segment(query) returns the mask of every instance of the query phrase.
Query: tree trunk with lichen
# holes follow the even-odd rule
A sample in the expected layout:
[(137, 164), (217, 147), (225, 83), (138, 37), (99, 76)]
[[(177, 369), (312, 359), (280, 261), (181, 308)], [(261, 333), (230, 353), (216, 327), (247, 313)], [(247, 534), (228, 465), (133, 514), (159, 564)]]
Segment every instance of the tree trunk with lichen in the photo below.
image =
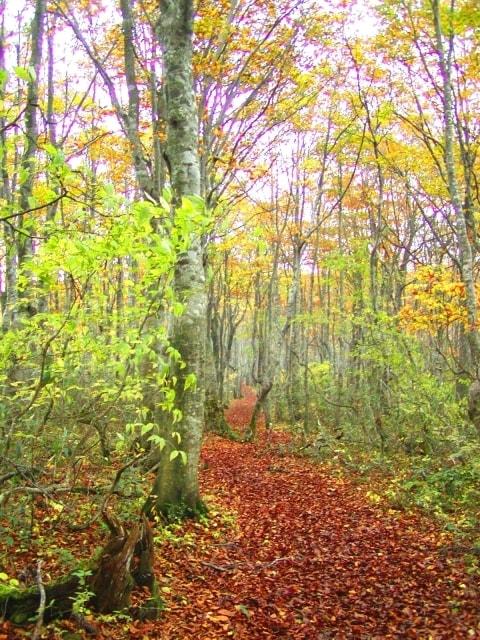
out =
[(442, 94), (444, 125), (444, 159), (447, 177), (447, 183), (451, 203), (455, 216), (455, 227), (462, 281), (465, 285), (465, 305), (467, 313), (468, 323), (466, 335), (470, 348), (473, 368), (476, 374), (480, 361), (480, 335), (477, 324), (477, 305), (473, 264), (473, 249), (469, 238), (465, 213), (462, 203), (455, 164), (454, 139), (454, 94), (452, 86), (453, 31), (446, 35), (448, 45), (444, 45), (444, 37), (442, 30), (439, 0), (432, 0), (432, 6), (437, 52), (442, 80)]
[[(178, 256), (174, 277), (175, 297), (185, 305), (184, 313), (175, 319), (171, 343), (181, 356), (184, 366), (173, 365), (176, 382), (176, 406), (181, 412), (181, 419), (170, 429), (180, 434), (180, 442), (173, 438), (171, 446), (186, 453), (186, 462), (179, 454), (174, 460), (170, 460), (172, 448), (165, 448), (151, 495), (144, 510), (150, 515), (161, 514), (168, 517), (194, 514), (201, 506), (198, 485), (198, 465), (203, 427), (205, 398), (204, 381), (207, 301), (204, 270), (202, 240), (199, 233), (193, 232), (190, 247)], [(192, 54), (193, 0), (160, 0), (161, 15), (157, 33), (164, 53), (164, 90), (167, 127), (166, 155), (170, 167), (174, 209), (181, 207), (183, 196), (198, 196), (200, 192), (200, 168), (197, 148), (198, 140), (197, 112), (193, 87)], [(193, 376), (195, 380), (194, 386), (187, 383)]]
[[(465, 297), (464, 302), (468, 323), (465, 332), (470, 351), (470, 360), (475, 378), (469, 396), (475, 395), (480, 375), (480, 334), (478, 326), (477, 307), (477, 296), (475, 288), (474, 259), (474, 249), (469, 236), (466, 211), (462, 203), (462, 197), (457, 175), (454, 142), (455, 97), (452, 82), (452, 67), (454, 59), (454, 35), (452, 23), (453, 15), (448, 16), (449, 21), (446, 36), (443, 31), (441, 12), (439, 0), (432, 0), (432, 9), (435, 34), (435, 41), (442, 83), (442, 92), (444, 131), (444, 159), (450, 200), (455, 217), (455, 228), (459, 259), (461, 277), (465, 287)], [(470, 402), (469, 417), (476, 426), (480, 421), (480, 410), (473, 410)]]

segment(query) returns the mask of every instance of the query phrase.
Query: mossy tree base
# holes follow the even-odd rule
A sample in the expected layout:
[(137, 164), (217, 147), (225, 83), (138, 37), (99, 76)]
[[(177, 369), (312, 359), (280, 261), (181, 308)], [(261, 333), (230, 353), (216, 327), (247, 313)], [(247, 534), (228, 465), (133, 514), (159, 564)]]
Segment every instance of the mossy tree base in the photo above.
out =
[(204, 502), (198, 499), (193, 506), (181, 501), (177, 503), (171, 503), (169, 502), (161, 503), (157, 500), (155, 495), (152, 494), (147, 500), (144, 509), (144, 511), (148, 518), (153, 519), (160, 518), (165, 524), (170, 524), (190, 519), (197, 519), (202, 516), (207, 515), (208, 509)]
[[(8, 620), (18, 625), (23, 625), (36, 620), (40, 599), (40, 594), (37, 586), (24, 590), (13, 588), (0, 589), (0, 608), (3, 619)], [(50, 585), (45, 585), (46, 600), (47, 604), (44, 615), (44, 621), (48, 622), (56, 618), (68, 617), (72, 612), (73, 601), (81, 586), (79, 577), (72, 574)]]
[[(84, 590), (93, 594), (85, 605), (101, 613), (109, 613), (129, 609), (131, 592), (135, 584), (148, 587), (152, 595), (151, 599), (136, 612), (143, 619), (157, 617), (163, 606), (158, 595), (153, 570), (153, 537), (150, 524), (144, 516), (127, 531), (117, 518), (104, 510), (103, 517), (110, 531), (110, 537), (90, 575), (88, 571), (75, 572), (49, 585), (45, 585), (46, 603), (44, 621), (48, 622), (54, 619), (67, 617), (73, 613), (77, 595)], [(37, 619), (40, 600), (39, 588), (33, 587), (25, 590), (13, 588), (0, 589), (0, 608), (4, 619), (22, 626)]]
[(206, 393), (205, 412), (205, 421), (206, 431), (210, 432), (225, 438), (235, 441), (240, 441), (241, 439), (239, 435), (232, 430), (225, 417), (223, 405), (218, 400), (215, 394), (210, 391)]
[(249, 424), (244, 435), (243, 442), (250, 443), (255, 441), (257, 433), (257, 420), (266, 402), (269, 393), (273, 385), (273, 380), (268, 380), (262, 384), (260, 391), (257, 398)]

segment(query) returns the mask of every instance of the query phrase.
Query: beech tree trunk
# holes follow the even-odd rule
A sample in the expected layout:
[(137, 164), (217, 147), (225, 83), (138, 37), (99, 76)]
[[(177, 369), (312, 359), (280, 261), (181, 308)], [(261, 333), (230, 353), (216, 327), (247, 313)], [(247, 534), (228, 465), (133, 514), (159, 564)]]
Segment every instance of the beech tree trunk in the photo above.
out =
[[(24, 148), (19, 162), (21, 177), (18, 190), (18, 199), (16, 203), (15, 190), (10, 188), (6, 160), (2, 157), (2, 196), (21, 212), (29, 209), (35, 178), (35, 162), (38, 145), (38, 138), (39, 76), (41, 69), (46, 7), (46, 0), (36, 0), (34, 15), (31, 24), (31, 51), (29, 61), (30, 77), (28, 81), (24, 120)], [(22, 313), (31, 315), (34, 311), (32, 302), (29, 298), (29, 287), (19, 292), (18, 283), (19, 270), (26, 257), (32, 254), (32, 237), (28, 234), (32, 231), (24, 229), (24, 215), (19, 215), (16, 224), (21, 233), (15, 231), (15, 226), (5, 225), (5, 240), (7, 245), (6, 258), (6, 298), (2, 321), (3, 329), (7, 330), (15, 327), (20, 323), (22, 314), (19, 314), (18, 303), (22, 302)], [(3, 41), (0, 67), (5, 68)], [(2, 137), (0, 141), (4, 149), (6, 143), (5, 132), (2, 128)]]
[[(177, 431), (181, 438), (180, 444), (173, 440), (172, 445), (188, 454), (185, 465), (179, 455), (174, 461), (169, 461), (170, 449), (165, 448), (155, 483), (146, 507), (148, 513), (156, 512), (168, 516), (191, 515), (201, 508), (198, 485), (198, 466), (204, 419), (205, 390), (204, 383), (207, 301), (203, 260), (203, 249), (201, 235), (195, 234), (188, 249), (179, 255), (174, 276), (174, 287), (176, 298), (185, 304), (185, 310), (180, 317), (175, 318), (171, 345), (180, 353), (185, 367), (175, 366), (176, 388), (176, 405), (183, 415), (178, 423), (171, 426), (171, 431)], [(198, 134), (197, 112), (193, 87), (192, 62), (193, 0), (160, 0), (161, 13), (158, 34), (163, 47), (164, 59), (164, 87), (167, 128), (166, 154), (170, 168), (174, 208), (181, 206), (183, 196), (198, 196), (200, 192), (200, 168), (197, 148)], [(195, 375), (196, 384), (185, 389), (187, 376)]]
[[(474, 260), (474, 253), (468, 230), (467, 213), (462, 203), (462, 199), (456, 171), (454, 145), (454, 94), (452, 86), (453, 32), (453, 27), (449, 24), (449, 32), (446, 39), (447, 43), (445, 48), (442, 30), (439, 0), (432, 0), (432, 8), (435, 31), (436, 46), (442, 80), (444, 128), (444, 160), (446, 168), (447, 182), (451, 203), (455, 216), (455, 227), (459, 258), (461, 277), (465, 287), (465, 306), (467, 314), (468, 325), (465, 331), (465, 336), (468, 342), (472, 367), (476, 379), (470, 389), (470, 399), (477, 395), (480, 375), (480, 335), (478, 327), (477, 298), (475, 287)], [(469, 417), (479, 432), (480, 416), (480, 407), (477, 402), (469, 404)]]
[(467, 313), (468, 323), (466, 335), (470, 349), (473, 368), (478, 378), (478, 369), (480, 362), (480, 336), (477, 324), (477, 305), (473, 264), (473, 252), (468, 233), (467, 222), (459, 187), (455, 163), (454, 142), (454, 96), (452, 86), (453, 31), (451, 26), (446, 39), (446, 48), (442, 31), (439, 0), (431, 0), (435, 33), (436, 46), (442, 80), (442, 91), (444, 126), (444, 160), (446, 168), (448, 189), (451, 203), (455, 216), (455, 222), (456, 236), (462, 280), (465, 285), (465, 305)]
[[(32, 49), (29, 64), (33, 74), (28, 81), (27, 100), (25, 111), (25, 145), (21, 165), (24, 175), (20, 183), (19, 196), (19, 206), (21, 211), (25, 211), (30, 208), (30, 197), (32, 196), (35, 177), (35, 159), (38, 143), (38, 133), (37, 112), (39, 108), (39, 75), (41, 70), (46, 6), (46, 0), (37, 0), (35, 6), (35, 13), (32, 21), (31, 32)], [(20, 266), (25, 258), (32, 253), (32, 238), (26, 234), (19, 241), (18, 257)], [(20, 220), (23, 226), (23, 215)]]

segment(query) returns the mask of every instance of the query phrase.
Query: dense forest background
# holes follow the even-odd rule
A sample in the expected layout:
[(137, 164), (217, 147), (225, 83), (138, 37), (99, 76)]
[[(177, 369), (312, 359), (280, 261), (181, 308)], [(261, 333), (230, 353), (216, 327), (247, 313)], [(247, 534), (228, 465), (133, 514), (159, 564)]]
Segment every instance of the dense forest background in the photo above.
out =
[[(260, 431), (282, 428), (291, 435), (285, 447), (365, 473), (382, 473), (391, 478), (384, 491), (395, 504), (412, 502), (434, 513), (450, 531), (476, 536), (480, 479), (480, 338), (478, 317), (480, 177), (480, 8), (476, 0), (384, 0), (377, 2), (286, 0), (198, 0), (195, 16), (179, 24), (186, 1), (33, 0), (14, 4), (1, 2), (0, 46), (0, 289), (2, 320), (0, 351), (0, 502), (4, 534), (16, 527), (31, 533), (37, 496), (60, 501), (63, 492), (82, 493), (84, 469), (103, 475), (103, 508), (121, 484), (130, 488), (120, 515), (144, 512), (169, 518), (203, 511), (196, 481), (202, 429), (238, 440), (254, 441)], [(233, 431), (223, 414), (230, 402), (256, 390), (252, 418), (243, 432)], [(149, 473), (156, 473), (153, 489), (144, 488)]]

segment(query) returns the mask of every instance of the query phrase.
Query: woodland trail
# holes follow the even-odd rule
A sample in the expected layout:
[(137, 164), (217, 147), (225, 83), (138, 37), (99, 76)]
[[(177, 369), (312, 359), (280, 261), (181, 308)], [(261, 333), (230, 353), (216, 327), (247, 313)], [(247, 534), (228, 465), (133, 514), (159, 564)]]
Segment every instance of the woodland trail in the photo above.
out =
[[(196, 523), (188, 523), (182, 531), (187, 534), (183, 544), (170, 543), (159, 552), (159, 580), (170, 579), (167, 591), (168, 611), (162, 621), (138, 625), (138, 635), (131, 626), (129, 637), (210, 640), (225, 638), (248, 640), (271, 638), (304, 639), (349, 638), (361, 640), (396, 638), (449, 639), (480, 638), (479, 581), (466, 573), (460, 560), (449, 553), (449, 539), (429, 520), (420, 516), (391, 511), (369, 503), (365, 489), (332, 474), (327, 468), (288, 456), (279, 456), (272, 445), (244, 445), (210, 436), (204, 447), (203, 493), (236, 517), (234, 526), (214, 517), (207, 529)], [(237, 409), (245, 408), (237, 400)]]
[[(480, 586), (477, 575), (468, 575), (461, 558), (452, 553), (452, 539), (427, 518), (418, 514), (392, 510), (386, 505), (371, 504), (366, 487), (335, 473), (335, 468), (285, 454), (286, 434), (261, 430), (258, 444), (241, 444), (210, 435), (206, 438), (202, 455), (201, 490), (211, 512), (203, 522), (190, 521), (158, 531), (155, 572), (166, 608), (159, 620), (142, 621), (114, 616), (109, 619), (92, 616), (98, 628), (97, 640), (221, 640), (231, 638), (238, 640), (282, 639), (295, 640), (385, 640), (389, 639), (454, 640), (480, 639)], [(245, 398), (234, 401), (226, 415), (232, 425), (240, 428), (247, 424), (255, 397), (248, 393)], [(68, 619), (49, 629), (45, 638), (90, 638)], [(10, 640), (30, 637), (30, 630), (7, 626), (0, 639)], [(63, 635), (66, 628), (74, 633)]]

